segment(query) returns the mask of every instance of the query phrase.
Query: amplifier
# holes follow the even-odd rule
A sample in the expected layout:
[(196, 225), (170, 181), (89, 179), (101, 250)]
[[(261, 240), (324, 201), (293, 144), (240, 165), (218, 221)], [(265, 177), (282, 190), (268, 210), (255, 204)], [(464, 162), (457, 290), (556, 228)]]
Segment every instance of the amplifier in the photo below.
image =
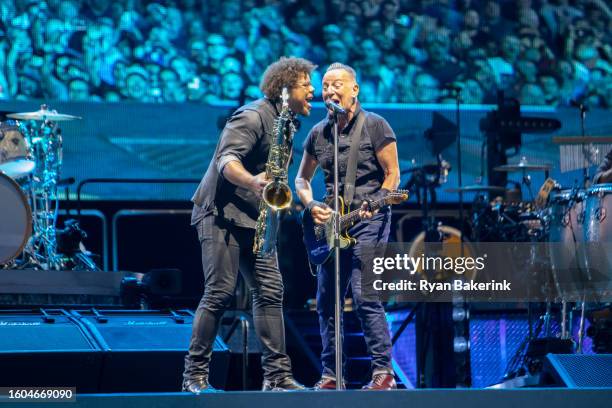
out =
[[(111, 310), (99, 311), (95, 309), (66, 311), (61, 309), (31, 311), (6, 310), (0, 312), (0, 381), (3, 386), (75, 386), (78, 393), (113, 392), (175, 392), (180, 390), (185, 356), (189, 345), (193, 315), (186, 311), (174, 312)], [(214, 345), (210, 371), (210, 381), (215, 387), (224, 388), (229, 364), (229, 349), (218, 336)]]

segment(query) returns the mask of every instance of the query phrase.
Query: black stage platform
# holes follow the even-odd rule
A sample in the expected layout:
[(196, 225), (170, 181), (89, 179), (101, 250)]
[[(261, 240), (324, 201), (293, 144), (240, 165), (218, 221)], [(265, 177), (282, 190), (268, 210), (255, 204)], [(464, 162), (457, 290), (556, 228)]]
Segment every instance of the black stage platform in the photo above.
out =
[[(212, 408), (277, 407), (308, 408), (323, 407), (328, 408), (339, 407), (362, 408), (382, 407), (397, 408), (403, 407), (418, 408), (517, 408), (537, 407), (542, 408), (571, 408), (585, 406), (592, 408), (609, 408), (612, 404), (612, 389), (541, 389), (489, 390), (403, 390), (379, 392), (366, 391), (280, 392), (221, 392), (204, 394), (197, 396), (185, 393), (109, 394), (93, 394), (76, 396), (76, 402), (53, 403), (52, 407), (81, 408), (179, 408), (201, 407)], [(2, 408), (22, 408), (28, 404), (9, 402), (1, 397)]]

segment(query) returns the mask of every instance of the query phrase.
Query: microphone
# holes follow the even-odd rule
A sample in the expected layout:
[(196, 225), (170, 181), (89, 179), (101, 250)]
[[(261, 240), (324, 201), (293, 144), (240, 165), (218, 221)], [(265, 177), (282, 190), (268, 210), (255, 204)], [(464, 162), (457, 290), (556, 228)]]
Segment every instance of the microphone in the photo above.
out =
[(346, 110), (343, 108), (338, 104), (330, 100), (329, 100), (325, 102), (326, 107), (331, 110), (336, 114), (346, 114)]

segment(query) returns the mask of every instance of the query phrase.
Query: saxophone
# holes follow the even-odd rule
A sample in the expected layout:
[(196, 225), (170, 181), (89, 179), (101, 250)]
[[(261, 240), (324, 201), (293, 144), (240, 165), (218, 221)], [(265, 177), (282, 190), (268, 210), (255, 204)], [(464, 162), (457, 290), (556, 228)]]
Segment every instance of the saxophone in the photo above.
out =
[(296, 128), (292, 119), (293, 114), (289, 110), (288, 101), (289, 97), (287, 88), (282, 89), (282, 107), (273, 127), (273, 139), (266, 164), (266, 177), (271, 181), (264, 187), (259, 205), (259, 215), (257, 221), (253, 249), (253, 253), (262, 256), (267, 256), (275, 252), (279, 222), (280, 210), (289, 207), (292, 201), (292, 193), (288, 183), (288, 169), (292, 152), (293, 138)]

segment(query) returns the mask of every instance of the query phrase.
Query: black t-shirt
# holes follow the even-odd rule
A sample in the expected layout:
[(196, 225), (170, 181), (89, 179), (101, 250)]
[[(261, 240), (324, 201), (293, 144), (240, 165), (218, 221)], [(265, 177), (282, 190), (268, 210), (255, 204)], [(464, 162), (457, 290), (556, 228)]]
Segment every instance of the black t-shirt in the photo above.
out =
[[(358, 106), (355, 115), (347, 126), (340, 132), (339, 141), (339, 182), (340, 190), (338, 194), (342, 195), (351, 141), (351, 130), (355, 125), (358, 115), (366, 115), (360, 138), (357, 169), (356, 170), (355, 193), (351, 208), (356, 208), (370, 194), (374, 193), (380, 189), (384, 180), (384, 172), (374, 153), (387, 143), (396, 141), (396, 136), (387, 121), (377, 114), (363, 110)], [(305, 151), (316, 159), (323, 171), (326, 187), (327, 197), (331, 197), (333, 193), (333, 161), (334, 153), (332, 132), (333, 126), (330, 120), (324, 119), (312, 128), (303, 145)]]
[(249, 228), (255, 228), (259, 212), (260, 197), (248, 189), (237, 186), (225, 179), (222, 173), (224, 165), (233, 160), (239, 160), (248, 172), (254, 175), (264, 171), (272, 139), (273, 126), (278, 114), (278, 108), (267, 98), (262, 98), (238, 109), (228, 120), (222, 132), (213, 158), (192, 199), (195, 204), (191, 222), (195, 224), (208, 214), (214, 214), (223, 218), (233, 225)]

